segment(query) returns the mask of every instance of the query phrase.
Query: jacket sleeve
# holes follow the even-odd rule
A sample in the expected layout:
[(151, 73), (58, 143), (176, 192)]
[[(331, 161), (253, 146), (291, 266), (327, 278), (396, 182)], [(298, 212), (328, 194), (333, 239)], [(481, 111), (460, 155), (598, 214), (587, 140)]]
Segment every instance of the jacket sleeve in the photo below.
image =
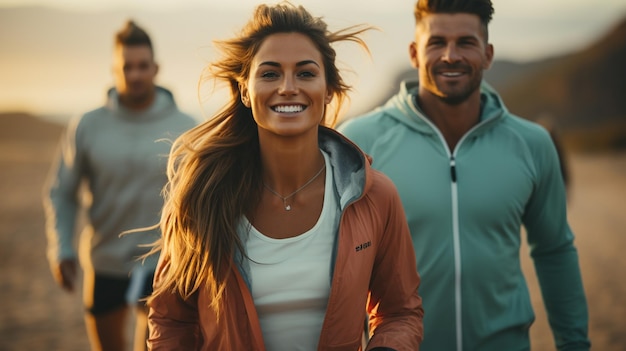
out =
[(80, 119), (74, 119), (68, 126), (59, 144), (59, 150), (48, 177), (44, 190), (43, 203), (46, 216), (46, 233), (48, 241), (48, 258), (51, 264), (55, 264), (61, 260), (76, 257), (76, 253), (73, 243), (77, 215), (80, 203), (78, 194), (82, 179), (86, 173), (84, 158), (84, 149), (81, 143), (81, 130)]
[[(199, 350), (202, 343), (197, 305), (198, 299), (198, 292), (194, 293), (189, 299), (183, 299), (177, 292), (166, 291), (151, 298), (148, 303), (149, 309), (148, 319), (149, 335), (147, 342), (148, 350)], [(161, 259), (158, 264), (154, 284), (156, 288), (159, 284), (164, 271), (167, 269), (167, 260)]]
[(588, 320), (588, 310), (580, 271), (577, 251), (574, 245), (574, 236), (567, 221), (566, 197), (564, 184), (560, 173), (559, 162), (554, 146), (547, 135), (545, 137), (532, 143), (537, 183), (527, 206), (523, 219), (527, 232), (528, 241), (549, 321), (558, 350), (589, 350), (590, 344), (587, 334)]
[(384, 347), (396, 350), (419, 350), (419, 346), (423, 338), (423, 311), (421, 298), (418, 293), (420, 280), (416, 267), (416, 261), (410, 234), (404, 211), (399, 196), (395, 187), (387, 177), (377, 172), (382, 187), (374, 186), (372, 192), (378, 192), (383, 195), (372, 202), (380, 206), (377, 212), (386, 217), (380, 219), (384, 226), (379, 237), (379, 243), (370, 284), (370, 292), (367, 309), (370, 317), (369, 323), (371, 339), (368, 344), (367, 351), (379, 347)]

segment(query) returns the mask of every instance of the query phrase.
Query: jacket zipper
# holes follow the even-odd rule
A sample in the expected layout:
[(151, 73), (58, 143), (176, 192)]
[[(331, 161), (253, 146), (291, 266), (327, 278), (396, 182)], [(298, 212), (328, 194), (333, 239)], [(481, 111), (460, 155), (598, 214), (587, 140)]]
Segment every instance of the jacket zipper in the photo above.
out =
[(456, 339), (457, 349), (458, 351), (462, 351), (462, 330), (462, 295), (461, 282), (462, 274), (460, 240), (460, 234), (458, 208), (458, 192), (457, 179), (456, 164), (454, 155), (450, 155), (451, 186), (452, 215), (453, 233), (453, 242), (454, 258), (455, 272), (454, 276), (455, 284), (454, 290), (455, 302)]
[(456, 351), (462, 351), (463, 338), (462, 315), (462, 300), (461, 277), (462, 279), (461, 264), (460, 233), (458, 209), (458, 189), (457, 185), (458, 177), (455, 156), (461, 144), (471, 132), (484, 123), (480, 123), (468, 131), (459, 141), (452, 152), (442, 134), (436, 126), (428, 119), (418, 114), (419, 117), (433, 129), (438, 136), (449, 158), (449, 163), (451, 179), (451, 204), (453, 231), (452, 235), (453, 239), (454, 265), (454, 287), (455, 309), (455, 321)]
[(491, 117), (478, 123), (465, 133), (458, 142), (453, 150), (450, 149), (443, 135), (433, 122), (424, 116), (417, 110), (413, 104), (408, 104), (418, 118), (419, 118), (432, 128), (438, 136), (449, 158), (450, 164), (452, 213), (453, 233), (454, 264), (455, 270), (454, 274), (455, 284), (454, 291), (455, 297), (456, 351), (463, 351), (462, 302), (462, 296), (461, 279), (462, 277), (461, 264), (460, 231), (459, 218), (458, 193), (458, 176), (455, 158), (460, 147), (465, 140), (478, 129), (495, 119), (498, 117)]

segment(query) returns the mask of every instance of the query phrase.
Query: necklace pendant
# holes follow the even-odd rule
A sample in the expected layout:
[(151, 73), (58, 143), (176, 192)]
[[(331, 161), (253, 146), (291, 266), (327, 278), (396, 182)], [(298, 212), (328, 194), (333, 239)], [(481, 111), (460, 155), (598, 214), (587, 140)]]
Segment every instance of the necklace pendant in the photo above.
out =
[(325, 163), (314, 176), (308, 180), (305, 184), (301, 186), (290, 194), (286, 196), (283, 196), (279, 193), (272, 189), (263, 181), (263, 185), (269, 192), (278, 197), (282, 199), (285, 210), (286, 211), (291, 211), (291, 205), (287, 204), (287, 199), (291, 198), (300, 191), (306, 187), (314, 181), (322, 172), (326, 167)]

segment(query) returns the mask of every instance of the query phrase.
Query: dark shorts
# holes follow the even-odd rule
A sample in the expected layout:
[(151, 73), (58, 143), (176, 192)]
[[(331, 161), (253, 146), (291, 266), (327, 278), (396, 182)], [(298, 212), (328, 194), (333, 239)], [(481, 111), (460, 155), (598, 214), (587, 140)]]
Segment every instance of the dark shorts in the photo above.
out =
[[(125, 306), (134, 301), (141, 306), (145, 305), (144, 298), (148, 297), (152, 292), (152, 287), (154, 272), (137, 277), (125, 278), (115, 277), (96, 273), (91, 286), (86, 286), (86, 302), (89, 300), (89, 295), (91, 295), (91, 303), (86, 303), (86, 309), (90, 314), (95, 315), (105, 314)], [(85, 279), (85, 284), (89, 284), (89, 280)], [(87, 290), (91, 288), (91, 292)]]

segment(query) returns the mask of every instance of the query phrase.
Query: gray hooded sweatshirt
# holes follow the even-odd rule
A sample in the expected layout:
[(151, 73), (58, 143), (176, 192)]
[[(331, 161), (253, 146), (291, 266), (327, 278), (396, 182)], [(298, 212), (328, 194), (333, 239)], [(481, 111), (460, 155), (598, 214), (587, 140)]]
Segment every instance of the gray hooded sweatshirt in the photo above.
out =
[[(150, 250), (145, 245), (150, 244), (159, 238), (160, 233), (158, 229), (121, 235), (125, 231), (153, 226), (159, 222), (163, 201), (161, 192), (167, 181), (166, 172), (167, 159), (172, 142), (182, 133), (196, 125), (196, 121), (191, 117), (179, 111), (170, 92), (157, 86), (155, 101), (147, 110), (136, 112), (126, 109), (118, 103), (118, 93), (110, 88), (106, 105), (72, 120), (61, 141), (59, 155), (51, 170), (44, 192), (44, 206), (46, 213), (48, 245), (48, 257), (52, 264), (64, 259), (77, 257), (74, 234), (82, 227), (79, 247), (81, 266), (93, 268), (96, 273), (112, 276), (127, 277), (132, 270), (143, 264), (137, 258)], [(156, 263), (156, 256), (146, 259), (143, 268), (154, 270)], [(87, 208), (85, 225), (81, 227), (81, 208)], [(87, 191), (81, 193), (83, 183)]]

